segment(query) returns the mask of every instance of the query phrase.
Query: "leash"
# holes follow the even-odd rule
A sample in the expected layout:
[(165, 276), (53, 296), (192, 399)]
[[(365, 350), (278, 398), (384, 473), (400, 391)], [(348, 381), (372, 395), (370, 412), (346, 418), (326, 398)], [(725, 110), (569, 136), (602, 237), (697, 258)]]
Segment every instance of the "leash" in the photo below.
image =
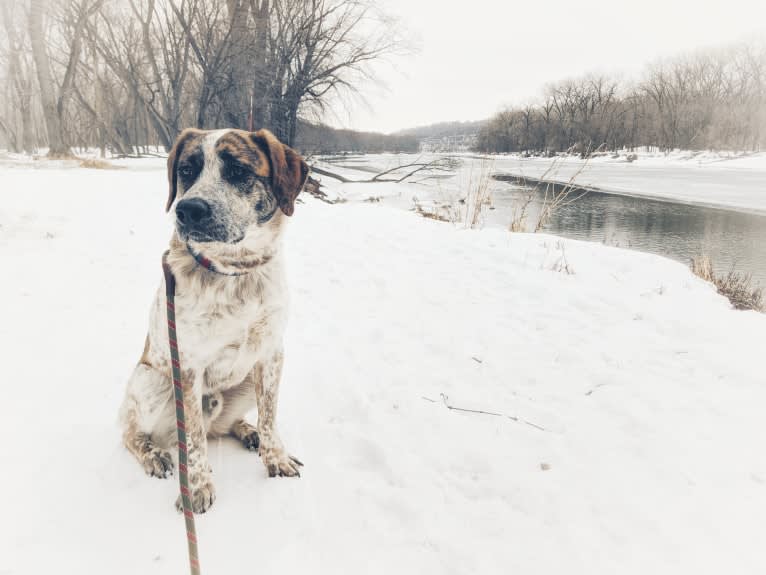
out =
[(165, 279), (167, 308), (167, 319), (174, 391), (176, 406), (179, 471), (179, 482), (188, 543), (188, 551), (191, 575), (200, 575), (200, 570), (196, 532), (194, 516), (191, 503), (188, 476), (188, 458), (185, 427), (184, 395), (181, 380), (180, 358), (176, 331), (174, 302), (175, 290), (175, 280), (167, 260), (168, 252), (163, 253), (162, 264)]

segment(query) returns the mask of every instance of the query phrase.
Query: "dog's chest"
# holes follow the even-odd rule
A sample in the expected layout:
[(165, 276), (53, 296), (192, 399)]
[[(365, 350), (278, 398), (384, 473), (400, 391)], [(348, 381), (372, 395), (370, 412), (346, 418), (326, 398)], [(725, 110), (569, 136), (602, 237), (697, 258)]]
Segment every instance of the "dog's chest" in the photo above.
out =
[(264, 351), (264, 339), (275, 332), (273, 324), (275, 317), (273, 311), (268, 309), (260, 299), (238, 305), (234, 304), (224, 305), (203, 298), (176, 301), (177, 326), (182, 357), (182, 363), (198, 375), (204, 375), (205, 386), (211, 389), (218, 389), (240, 384)]

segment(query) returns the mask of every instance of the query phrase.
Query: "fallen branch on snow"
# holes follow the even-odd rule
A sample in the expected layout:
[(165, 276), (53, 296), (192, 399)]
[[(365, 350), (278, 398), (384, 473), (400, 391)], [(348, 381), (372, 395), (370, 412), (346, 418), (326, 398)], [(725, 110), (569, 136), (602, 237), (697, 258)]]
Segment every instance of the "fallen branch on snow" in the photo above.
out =
[(346, 200), (342, 198), (330, 199), (322, 190), (319, 182), (310, 176), (309, 176), (304, 186), (303, 191), (325, 203), (331, 204), (344, 203)]
[[(343, 183), (379, 183), (388, 182), (399, 183), (403, 182), (414, 175), (423, 171), (434, 172), (432, 171), (450, 172), (454, 171), (458, 161), (453, 158), (443, 157), (426, 162), (417, 161), (412, 163), (400, 165), (390, 169), (381, 172), (368, 179), (360, 180), (351, 180), (340, 174), (312, 165), (310, 170), (317, 174), (333, 178)], [(399, 177), (383, 178), (383, 177), (404, 169), (408, 169), (407, 173)]]
[(350, 183), (354, 180), (350, 180), (339, 174), (325, 170), (314, 165), (312, 165), (310, 170), (314, 173), (336, 179), (344, 183)]

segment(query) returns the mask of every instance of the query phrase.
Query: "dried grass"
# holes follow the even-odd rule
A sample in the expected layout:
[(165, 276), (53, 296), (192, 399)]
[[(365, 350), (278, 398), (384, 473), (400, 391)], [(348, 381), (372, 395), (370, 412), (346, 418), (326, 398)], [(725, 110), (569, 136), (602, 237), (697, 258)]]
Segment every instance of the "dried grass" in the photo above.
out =
[(93, 158), (86, 158), (79, 161), (79, 166), (83, 168), (91, 169), (110, 170), (125, 169), (124, 166), (117, 166), (107, 161), (99, 159)]
[(421, 216), (428, 219), (445, 222), (454, 222), (454, 220), (448, 215), (439, 212), (434, 209), (429, 209), (425, 207), (419, 202), (415, 201), (412, 210)]
[(472, 164), (468, 186), (468, 195), (466, 199), (465, 226), (472, 229), (478, 227), (482, 221), (481, 217), (485, 206), (492, 207), (492, 199), (490, 189), (491, 178), (492, 174), (493, 160), (483, 157), (479, 163), (478, 173), (474, 173), (474, 169)]
[(530, 187), (523, 198), (520, 202), (514, 202), (512, 210), (511, 220), (509, 226), (509, 231), (516, 233), (522, 233), (527, 231), (527, 221), (528, 211), (531, 204), (537, 191), (535, 187)]
[(693, 258), (690, 267), (692, 272), (699, 277), (713, 284), (721, 295), (727, 297), (735, 309), (742, 310), (754, 310), (760, 312), (766, 312), (766, 308), (764, 304), (762, 288), (754, 283), (750, 274), (741, 273), (731, 270), (725, 275), (715, 275), (711, 259), (707, 256), (702, 256), (697, 258)]

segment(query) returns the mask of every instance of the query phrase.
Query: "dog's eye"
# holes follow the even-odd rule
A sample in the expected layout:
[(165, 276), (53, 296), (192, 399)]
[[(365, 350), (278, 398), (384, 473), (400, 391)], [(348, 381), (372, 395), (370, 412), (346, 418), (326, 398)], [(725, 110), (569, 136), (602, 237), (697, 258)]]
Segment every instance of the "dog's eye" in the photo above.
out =
[(246, 174), (246, 168), (236, 164), (231, 166), (230, 173), (233, 178), (239, 179), (243, 178)]
[(188, 166), (181, 166), (178, 171), (179, 175), (183, 178), (186, 179), (192, 177), (193, 173), (192, 167)]
[(258, 201), (255, 206), (255, 209), (258, 211), (262, 211), (264, 207), (264, 203), (262, 201)]

